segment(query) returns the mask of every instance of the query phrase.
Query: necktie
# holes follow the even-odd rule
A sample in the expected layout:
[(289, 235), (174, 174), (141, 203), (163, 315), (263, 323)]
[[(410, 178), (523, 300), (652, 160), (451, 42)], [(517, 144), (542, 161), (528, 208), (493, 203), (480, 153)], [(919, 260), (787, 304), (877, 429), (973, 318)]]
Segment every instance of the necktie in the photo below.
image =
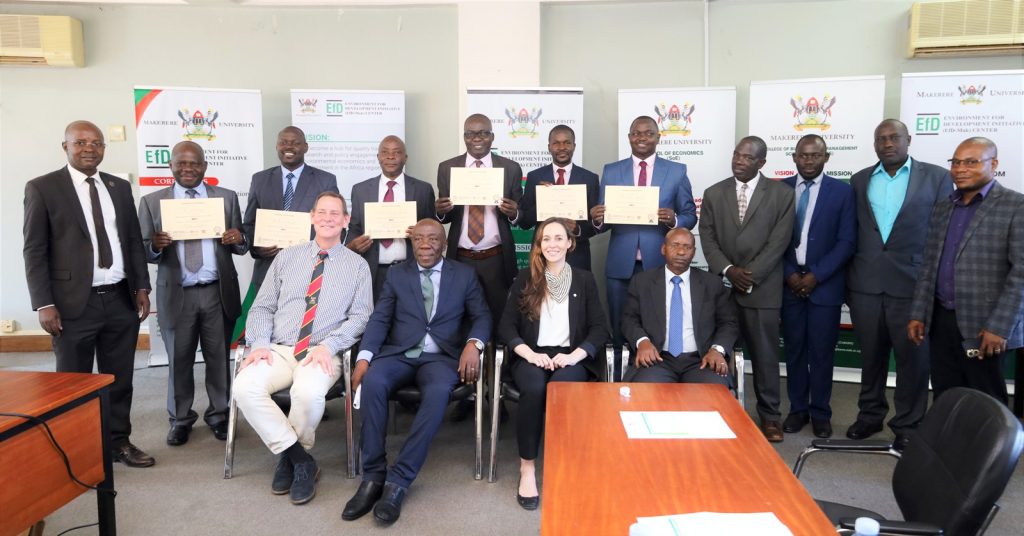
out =
[(740, 192), (738, 198), (738, 214), (740, 223), (742, 224), (744, 220), (746, 209), (747, 211), (747, 194), (746, 194), (748, 187), (747, 183), (743, 183), (740, 188)]
[(293, 353), (296, 361), (300, 361), (307, 355), (315, 317), (318, 304), (318, 298), (320, 293), (325, 259), (329, 256), (326, 251), (320, 250), (314, 265), (310, 283), (307, 289), (306, 298), (306, 310), (303, 316), (297, 342), (294, 348)]
[[(429, 322), (434, 301), (434, 287), (431, 277), (435, 270), (431, 269), (421, 270), (421, 288), (426, 316)], [(426, 335), (425, 334), (422, 340), (415, 346), (406, 351), (405, 355), (410, 358), (418, 358), (422, 353)]]
[(802, 240), (802, 232), (806, 215), (807, 208), (809, 203), (810, 189), (815, 183), (811, 180), (803, 180), (804, 189), (798, 200), (796, 210), (796, 222), (793, 230), (795, 243), (799, 246)]
[[(394, 193), (393, 189), (397, 182), (390, 179), (387, 183), (387, 190), (383, 198), (383, 202), (388, 203), (394, 202)], [(388, 239), (381, 239), (381, 245), (386, 248), (390, 247), (393, 243), (393, 239), (388, 238)]]
[(294, 194), (294, 186), (293, 182), (296, 176), (292, 173), (288, 173), (286, 177), (287, 181), (286, 187), (284, 192), (283, 207), (284, 211), (290, 210)]
[[(184, 240), (184, 257), (186, 270), (192, 273), (198, 273), (201, 268), (203, 263), (202, 246), (202, 239)], [(199, 193), (193, 189), (188, 189), (186, 192), (190, 199), (195, 199)]]
[(564, 177), (565, 174), (565, 170), (560, 168), (561, 169), (557, 169), (557, 174), (558, 176), (556, 181), (556, 185), (563, 185), (565, 184)]
[[(473, 244), (477, 244), (484, 238), (484, 207), (479, 205), (472, 205), (468, 207), (469, 216), (467, 232), (468, 237)], [(476, 160), (474, 163), (475, 167), (480, 168), (483, 164), (481, 160)]]
[(640, 164), (640, 171), (638, 179), (638, 186), (647, 186), (647, 162), (641, 160)]
[(89, 190), (94, 227), (99, 251), (99, 267), (105, 269), (112, 267), (112, 250), (108, 235), (106, 231), (102, 209), (94, 177), (89, 177), (85, 180), (89, 185)]
[(673, 276), (671, 280), (673, 287), (670, 305), (669, 318), (668, 347), (669, 353), (673, 356), (679, 356), (683, 351), (683, 323), (684, 319), (682, 294), (680, 285), (682, 280), (679, 276)]

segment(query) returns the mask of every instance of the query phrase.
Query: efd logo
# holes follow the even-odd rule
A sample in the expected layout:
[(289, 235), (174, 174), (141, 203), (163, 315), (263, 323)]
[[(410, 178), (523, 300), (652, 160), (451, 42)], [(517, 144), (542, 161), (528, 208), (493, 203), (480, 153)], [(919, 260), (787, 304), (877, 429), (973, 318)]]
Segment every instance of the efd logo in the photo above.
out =
[(344, 101), (338, 100), (326, 100), (326, 115), (329, 117), (340, 117), (344, 115)]
[(915, 135), (939, 135), (941, 131), (941, 116), (937, 113), (921, 113), (916, 116), (914, 125)]

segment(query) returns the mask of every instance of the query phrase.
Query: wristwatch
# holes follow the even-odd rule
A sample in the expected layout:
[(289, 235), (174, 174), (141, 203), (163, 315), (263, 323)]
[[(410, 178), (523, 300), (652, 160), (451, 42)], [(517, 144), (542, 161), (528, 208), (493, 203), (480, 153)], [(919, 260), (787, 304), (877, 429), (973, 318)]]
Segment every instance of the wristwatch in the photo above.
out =
[(724, 348), (720, 345), (715, 344), (711, 346), (711, 349), (713, 349), (719, 352), (723, 357), (726, 356), (726, 352)]
[(479, 352), (483, 351), (485, 346), (484, 343), (476, 339), (473, 339), (468, 342), (472, 342)]

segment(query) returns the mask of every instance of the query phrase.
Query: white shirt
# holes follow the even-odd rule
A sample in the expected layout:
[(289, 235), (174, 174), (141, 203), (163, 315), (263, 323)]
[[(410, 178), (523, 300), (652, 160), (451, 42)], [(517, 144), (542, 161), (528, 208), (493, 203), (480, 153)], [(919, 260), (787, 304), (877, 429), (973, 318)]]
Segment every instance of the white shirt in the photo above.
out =
[[(747, 204), (747, 212), (749, 212), (750, 202), (761, 176), (759, 171), (757, 175), (746, 183), (744, 183), (734, 178), (737, 200), (737, 204), (743, 184), (747, 184), (746, 194)], [(721, 274), (723, 282), (727, 288), (732, 288), (732, 284), (725, 275), (728, 269), (734, 265), (730, 264), (722, 270)], [(753, 289), (753, 285), (752, 284), (747, 293), (748, 294), (752, 293)], [(744, 215), (746, 218), (746, 213)]]
[(570, 162), (566, 167), (561, 168), (555, 164), (552, 164), (553, 174), (553, 184), (557, 184), (558, 176), (558, 169), (564, 169), (564, 184), (568, 185), (570, 182), (571, 173), (574, 165)]
[[(458, 248), (477, 250), (486, 250), (501, 245), (501, 239), (498, 226), (498, 212), (496, 206), (484, 206), (484, 230), (483, 237), (479, 243), (474, 244), (468, 236), (469, 214), (469, 206), (464, 207), (461, 230), (458, 244)], [(489, 153), (479, 160), (482, 161), (481, 168), (493, 168), (491, 154)], [(465, 166), (467, 168), (476, 168), (476, 159), (467, 152)]]
[[(382, 265), (392, 264), (396, 262), (404, 261), (407, 257), (406, 245), (404, 239), (395, 239), (389, 247), (385, 247), (378, 239), (379, 256), (378, 263)], [(406, 201), (404, 177), (404, 172), (394, 179), (390, 179), (382, 174), (379, 181), (378, 198), (378, 202), (383, 202), (388, 189), (388, 182), (394, 180), (396, 183), (393, 187), (394, 202), (402, 202)]]
[[(697, 345), (694, 334), (694, 326), (691, 301), (692, 291), (690, 283), (690, 271), (688, 270), (678, 275), (681, 279), (680, 287), (683, 304), (683, 353), (698, 352)], [(665, 311), (666, 322), (665, 331), (665, 340), (662, 350), (667, 351), (669, 346), (670, 318), (671, 305), (674, 283), (670, 280), (677, 275), (666, 267), (664, 268), (666, 292)]]
[[(816, 178), (812, 179), (814, 185), (810, 189), (808, 202), (800, 236), (801, 236), (800, 243), (797, 247), (795, 253), (798, 265), (806, 265), (806, 258), (809, 228), (816, 203), (816, 200), (821, 189), (822, 177), (820, 173)], [(804, 185), (805, 179), (798, 174), (796, 179), (795, 196), (794, 202), (796, 203), (805, 189), (808, 187)]]
[(116, 223), (116, 213), (112, 199), (98, 172), (94, 176), (103, 217), (104, 226), (110, 244), (112, 255), (112, 265), (106, 269), (99, 267), (99, 246), (92, 214), (92, 205), (89, 185), (86, 181), (88, 176), (74, 168), (69, 164), (67, 168), (71, 176), (72, 182), (81, 205), (89, 233), (93, 252), (93, 273), (92, 286), (108, 285), (119, 282), (125, 278), (125, 272), (123, 255)]
[[(561, 303), (554, 301), (548, 296), (542, 301), (539, 319), (539, 324), (537, 344), (540, 347), (570, 347), (569, 301), (568, 297)], [(568, 264), (562, 269), (569, 269)]]

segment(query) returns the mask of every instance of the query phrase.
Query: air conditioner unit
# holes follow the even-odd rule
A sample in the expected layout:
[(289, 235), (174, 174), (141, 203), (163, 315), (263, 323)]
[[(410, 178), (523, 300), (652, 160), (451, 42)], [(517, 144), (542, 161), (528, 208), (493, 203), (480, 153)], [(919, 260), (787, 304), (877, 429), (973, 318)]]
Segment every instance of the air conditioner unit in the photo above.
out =
[(908, 57), (961, 56), (984, 55), (1024, 55), (1024, 3), (1020, 0), (960, 0), (920, 2), (913, 4), (910, 16)]
[(70, 67), (81, 67), (85, 65), (84, 58), (83, 33), (81, 21), (67, 16), (48, 16), (0, 14), (0, 65), (36, 65)]

